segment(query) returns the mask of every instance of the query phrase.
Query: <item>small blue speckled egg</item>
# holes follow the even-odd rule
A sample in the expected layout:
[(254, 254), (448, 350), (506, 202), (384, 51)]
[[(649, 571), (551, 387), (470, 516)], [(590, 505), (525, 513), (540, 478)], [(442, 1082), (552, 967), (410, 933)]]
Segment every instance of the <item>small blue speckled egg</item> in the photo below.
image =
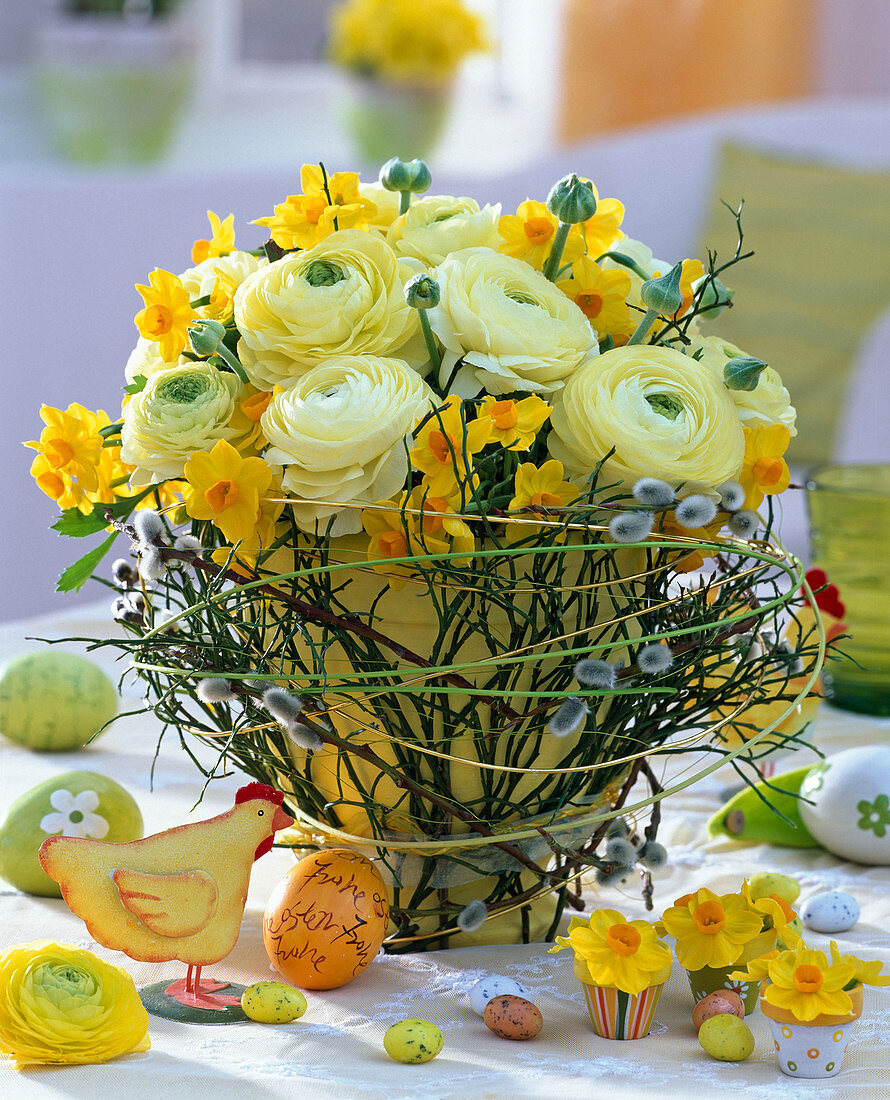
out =
[(843, 932), (853, 928), (860, 916), (860, 908), (855, 898), (845, 892), (831, 891), (814, 895), (805, 901), (800, 910), (800, 916), (805, 926), (814, 931), (829, 934)]

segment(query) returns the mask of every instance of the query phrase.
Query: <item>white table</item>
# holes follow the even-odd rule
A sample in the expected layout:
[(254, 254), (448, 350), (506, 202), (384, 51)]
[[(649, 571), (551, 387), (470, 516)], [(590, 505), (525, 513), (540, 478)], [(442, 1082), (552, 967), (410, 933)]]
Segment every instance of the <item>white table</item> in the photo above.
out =
[[(764, 1100), (809, 1100), (817, 1087), (820, 1100), (879, 1100), (890, 1081), (890, 990), (867, 989), (865, 1014), (840, 1076), (813, 1086), (780, 1075), (765, 1021), (759, 1012), (749, 1019), (758, 1045), (752, 1058), (740, 1064), (714, 1062), (699, 1048), (691, 1022), (691, 999), (685, 976), (677, 965), (660, 1003), (652, 1033), (645, 1040), (624, 1043), (599, 1039), (592, 1033), (568, 952), (550, 956), (544, 944), (458, 949), (377, 959), (363, 975), (342, 989), (308, 995), (309, 1007), (301, 1021), (276, 1027), (247, 1023), (227, 1026), (183, 1025), (151, 1018), (152, 1050), (101, 1066), (36, 1069), (20, 1073), (0, 1062), (0, 1093), (10, 1100), (40, 1100), (59, 1097), (229, 1097), (245, 1100), (315, 1096), (362, 1100), (581, 1095), (636, 1100), (642, 1090), (687, 1097), (723, 1094)], [(734, 777), (718, 773), (666, 803), (660, 839), (669, 847), (670, 863), (656, 878), (656, 913), (684, 893), (705, 884), (719, 893), (737, 890), (742, 878), (758, 870), (780, 870), (798, 877), (805, 897), (820, 890), (842, 888), (859, 899), (863, 915), (854, 929), (838, 939), (855, 954), (890, 961), (890, 869), (851, 865), (817, 849), (800, 851), (706, 839), (705, 820), (719, 806), (719, 790)], [(160, 728), (152, 715), (123, 719), (81, 753), (37, 754), (0, 741), (0, 813), (25, 790), (60, 772), (81, 768), (113, 776), (134, 794), (143, 811), (147, 833), (230, 809), (238, 776), (219, 782), (190, 819), (200, 778), (171, 734), (163, 744), (150, 793), (149, 772)], [(144, 965), (98, 947), (61, 901), (27, 896), (0, 882), (0, 949), (43, 937), (85, 945), (129, 970), (138, 985), (179, 976), (179, 964)], [(486, 972), (505, 973), (524, 982), (544, 1016), (545, 1028), (533, 1043), (512, 1043), (494, 1037), (469, 1007), (465, 992)], [(292, 858), (278, 849), (256, 863), (239, 943), (229, 957), (212, 970), (243, 984), (272, 977), (262, 943), (261, 918), (266, 898)], [(104, 604), (4, 627), (0, 633), (0, 659), (37, 646), (25, 637), (99, 636), (108, 630)], [(403, 1066), (390, 1061), (382, 1049), (382, 1034), (391, 1023), (413, 1015), (432, 1020), (444, 1029), (446, 1044), (441, 1056), (424, 1066)], [(890, 738), (890, 723), (822, 707), (813, 739), (827, 752)], [(637, 893), (587, 889), (587, 905), (616, 907), (634, 919), (646, 915)], [(132, 685), (125, 689), (124, 709), (132, 709), (141, 693)], [(115, 669), (111, 650), (96, 657), (110, 673)], [(827, 937), (809, 934), (812, 945), (827, 948)]]

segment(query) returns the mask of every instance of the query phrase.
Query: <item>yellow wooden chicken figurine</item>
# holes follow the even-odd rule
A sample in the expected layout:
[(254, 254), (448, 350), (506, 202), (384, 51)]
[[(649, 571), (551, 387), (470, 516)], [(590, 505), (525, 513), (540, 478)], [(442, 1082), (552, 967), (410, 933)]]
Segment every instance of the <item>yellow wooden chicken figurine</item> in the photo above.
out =
[(237, 940), (246, 899), (252, 863), (271, 849), (275, 832), (293, 824), (293, 819), (281, 809), (283, 795), (266, 784), (251, 783), (237, 791), (232, 810), (205, 821), (187, 824), (136, 841), (116, 843), (57, 835), (46, 840), (40, 848), (39, 861), (48, 875), (59, 883), (66, 904), (81, 918), (96, 941), (140, 961), (157, 962), (178, 959), (188, 965), (187, 977), (166, 988), (166, 993), (188, 1007), (223, 1009), (239, 998), (213, 995), (224, 985), (200, 980), (201, 967), (217, 962), (230, 952)]

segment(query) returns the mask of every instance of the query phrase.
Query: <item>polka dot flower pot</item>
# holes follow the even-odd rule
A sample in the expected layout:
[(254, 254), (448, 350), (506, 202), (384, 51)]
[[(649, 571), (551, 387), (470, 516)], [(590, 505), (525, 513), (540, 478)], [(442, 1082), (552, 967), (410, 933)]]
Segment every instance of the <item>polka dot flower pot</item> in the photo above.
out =
[(858, 1025), (863, 999), (862, 985), (852, 990), (853, 1012), (847, 1016), (821, 1015), (806, 1023), (796, 1020), (788, 1011), (769, 1004), (761, 992), (761, 1009), (769, 1021), (780, 1069), (788, 1076), (811, 1079), (832, 1077), (839, 1073), (848, 1043)]

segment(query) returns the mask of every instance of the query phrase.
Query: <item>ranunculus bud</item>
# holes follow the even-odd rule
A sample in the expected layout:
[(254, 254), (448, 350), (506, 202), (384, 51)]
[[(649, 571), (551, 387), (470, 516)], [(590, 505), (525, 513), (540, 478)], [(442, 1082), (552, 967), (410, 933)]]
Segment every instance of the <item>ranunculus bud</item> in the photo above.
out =
[(677, 263), (667, 275), (651, 279), (643, 283), (640, 291), (641, 299), (648, 310), (653, 310), (661, 315), (670, 317), (677, 313), (683, 304), (683, 297), (680, 287), (680, 283), (682, 272), (682, 263)]
[(406, 162), (397, 157), (392, 157), (381, 169), (379, 175), (379, 181), (386, 190), (396, 192), (408, 192), (418, 194), (428, 191), (431, 185), (431, 175), (428, 167), (423, 160), (416, 159)]
[(440, 290), (438, 282), (425, 272), (411, 278), (405, 287), (405, 297), (408, 305), (415, 309), (424, 310), (432, 308), (438, 305), (440, 300)]
[(724, 383), (731, 390), (753, 391), (757, 387), (760, 375), (766, 368), (767, 364), (758, 358), (746, 356), (737, 356), (728, 360), (724, 367)]
[(225, 326), (215, 320), (200, 320), (195, 322), (188, 327), (188, 337), (190, 345), (195, 354), (201, 357), (206, 357), (215, 353), (225, 336)]
[(587, 221), (595, 215), (597, 204), (592, 183), (586, 180), (582, 180), (574, 174), (570, 174), (557, 182), (549, 192), (546, 207), (564, 224), (574, 224)]

